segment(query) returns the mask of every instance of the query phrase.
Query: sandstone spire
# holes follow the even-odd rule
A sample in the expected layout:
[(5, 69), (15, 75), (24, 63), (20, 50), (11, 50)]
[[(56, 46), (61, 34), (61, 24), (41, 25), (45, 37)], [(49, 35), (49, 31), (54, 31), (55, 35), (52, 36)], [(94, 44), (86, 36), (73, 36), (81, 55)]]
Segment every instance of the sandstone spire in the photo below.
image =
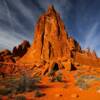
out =
[(47, 10), (48, 13), (55, 12), (54, 6), (53, 5), (49, 5), (48, 8), (48, 12)]
[(56, 60), (60, 59), (62, 60), (64, 58), (68, 58), (70, 55), (70, 49), (68, 45), (68, 35), (65, 30), (65, 27), (62, 20), (61, 19), (58, 13), (57, 13), (52, 5), (51, 4), (48, 8), (48, 10), (41, 16), (40, 17), (37, 23), (34, 34), (34, 40), (30, 49), (26, 55), (19, 61), (23, 62), (28, 63), (38, 62), (42, 60), (43, 61), (44, 61), (48, 62), (52, 60)]

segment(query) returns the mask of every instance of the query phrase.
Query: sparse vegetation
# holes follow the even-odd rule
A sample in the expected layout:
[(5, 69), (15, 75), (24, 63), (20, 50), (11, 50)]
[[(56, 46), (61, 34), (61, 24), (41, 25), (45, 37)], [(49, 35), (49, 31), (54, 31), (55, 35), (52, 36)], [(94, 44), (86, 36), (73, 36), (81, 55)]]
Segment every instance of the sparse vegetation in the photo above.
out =
[(40, 82), (41, 78), (39, 76), (29, 77), (25, 74), (21, 75), (21, 76), (16, 78), (12, 77), (9, 77), (5, 79), (1, 79), (0, 82), (3, 86), (3, 88), (0, 87), (0, 95), (5, 95), (16, 94), (21, 93), (26, 91), (30, 92), (28, 91), (32, 91), (38, 88), (38, 87), (37, 83)]
[(52, 77), (51, 81), (54, 82), (62, 82), (63, 81), (62, 78), (62, 73), (59, 72), (56, 76)]
[(0, 95), (9, 95), (7, 94), (11, 93), (11, 88), (10, 88), (2, 87), (4, 88), (0, 88)]
[(95, 79), (96, 81), (100, 81), (100, 77), (96, 77)]
[(33, 79), (34, 83), (40, 83), (41, 79), (41, 77), (37, 75), (34, 75)]
[(81, 74), (79, 75), (75, 75), (76, 83), (76, 85), (83, 89), (88, 89), (89, 88), (92, 83), (93, 85), (93, 82), (100, 81), (100, 77), (98, 77), (95, 75), (87, 75)]
[(21, 95), (22, 96), (17, 96), (16, 95), (15, 100), (27, 100), (25, 96)]
[(35, 97), (41, 97), (45, 95), (45, 94), (41, 92), (38, 90), (35, 92)]
[(36, 85), (39, 81), (40, 83), (40, 77), (36, 77), (36, 76), (32, 78), (25, 75), (23, 75), (20, 79), (18, 83), (18, 85), (16, 89), (18, 89), (16, 90), (20, 92), (31, 91), (37, 89), (37, 85)]
[(19, 78), (21, 79), (19, 80), (17, 89), (18, 91), (23, 92), (29, 90), (32, 85), (32, 79), (26, 76), (27, 75), (23, 75)]
[(83, 89), (88, 89), (89, 88), (89, 84), (87, 84), (85, 80), (81, 78), (79, 78), (78, 80), (77, 78), (76, 85)]

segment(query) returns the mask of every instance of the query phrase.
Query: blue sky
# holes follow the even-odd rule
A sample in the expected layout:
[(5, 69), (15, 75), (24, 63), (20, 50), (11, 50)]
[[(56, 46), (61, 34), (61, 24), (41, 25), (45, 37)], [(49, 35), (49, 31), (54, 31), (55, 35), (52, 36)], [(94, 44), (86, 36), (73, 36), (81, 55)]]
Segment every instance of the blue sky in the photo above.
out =
[(80, 43), (82, 48), (87, 48), (89, 47), (97, 52), (98, 56), (100, 56), (100, 27), (100, 0), (0, 0), (0, 49), (4, 49), (6, 48), (11, 50), (14, 46), (19, 44), (23, 39), (30, 40), (28, 41), (32, 42), (34, 32), (34, 28), (37, 21), (39, 17), (42, 13), (46, 11), (49, 4), (53, 4), (55, 8), (60, 14), (62, 19), (63, 19), (66, 29), (67, 32), (68, 30), (69, 35), (70, 35), (74, 36), (76, 40)]

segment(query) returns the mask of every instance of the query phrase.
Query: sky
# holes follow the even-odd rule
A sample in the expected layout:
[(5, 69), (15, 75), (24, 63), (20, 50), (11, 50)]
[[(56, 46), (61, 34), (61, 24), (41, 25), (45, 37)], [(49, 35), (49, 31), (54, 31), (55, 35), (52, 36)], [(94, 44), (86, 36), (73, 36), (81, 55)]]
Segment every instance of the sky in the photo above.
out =
[(8, 49), (12, 50), (13, 47), (17, 45), (23, 40), (27, 40), (31, 43), (33, 39), (34, 29), (37, 21), (40, 15), (44, 13), (47, 9), (49, 4), (55, 5), (54, 6), (56, 10), (61, 16), (61, 17), (64, 22), (66, 29), (67, 30), (69, 35), (74, 37), (80, 44), (82, 48), (89, 48), (96, 51), (98, 56), (100, 57), (100, 27), (100, 0), (0, 0), (0, 50), (5, 49), (5, 48)]

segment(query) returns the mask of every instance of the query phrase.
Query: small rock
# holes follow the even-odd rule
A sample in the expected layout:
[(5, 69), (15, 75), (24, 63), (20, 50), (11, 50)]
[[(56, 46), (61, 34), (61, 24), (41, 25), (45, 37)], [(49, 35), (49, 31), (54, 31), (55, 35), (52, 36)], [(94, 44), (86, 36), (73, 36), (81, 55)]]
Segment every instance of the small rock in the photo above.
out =
[(80, 96), (77, 94), (72, 94), (71, 97), (74, 98), (78, 98)]
[(57, 97), (61, 97), (63, 95), (61, 94), (56, 94), (55, 96)]

